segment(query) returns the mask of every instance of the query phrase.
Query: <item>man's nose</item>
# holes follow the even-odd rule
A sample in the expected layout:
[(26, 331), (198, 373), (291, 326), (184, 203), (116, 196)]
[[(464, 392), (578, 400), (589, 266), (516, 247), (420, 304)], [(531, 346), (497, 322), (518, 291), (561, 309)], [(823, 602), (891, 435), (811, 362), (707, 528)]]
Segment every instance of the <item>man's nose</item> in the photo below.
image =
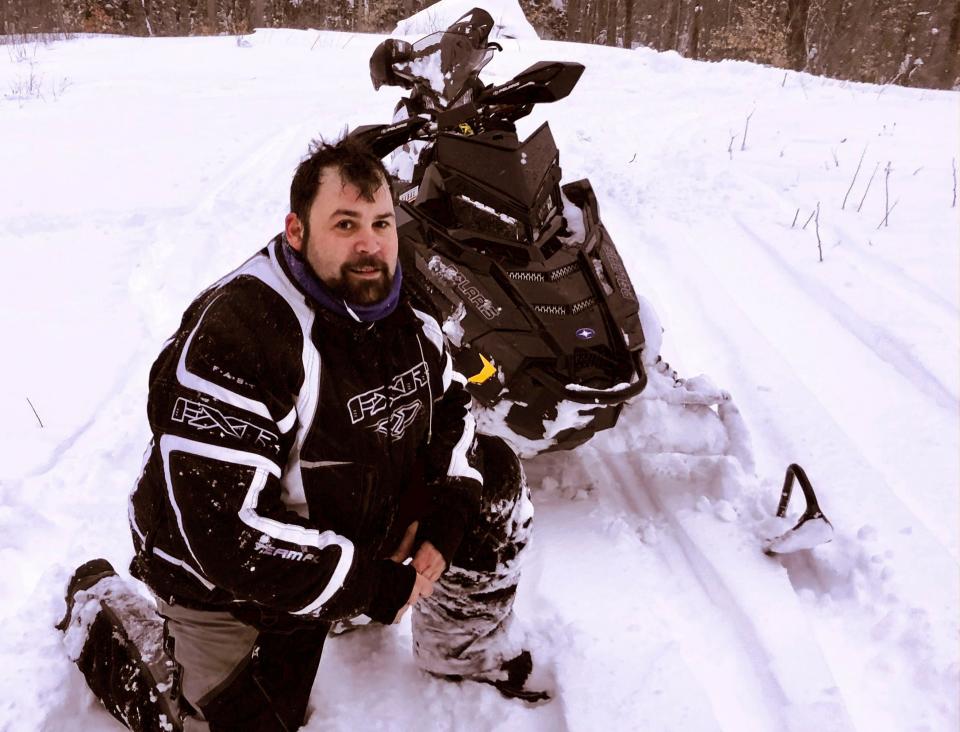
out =
[(357, 237), (354, 243), (355, 250), (362, 253), (374, 253), (380, 250), (381, 247), (379, 239), (376, 235), (376, 233), (372, 227), (361, 227), (358, 231)]

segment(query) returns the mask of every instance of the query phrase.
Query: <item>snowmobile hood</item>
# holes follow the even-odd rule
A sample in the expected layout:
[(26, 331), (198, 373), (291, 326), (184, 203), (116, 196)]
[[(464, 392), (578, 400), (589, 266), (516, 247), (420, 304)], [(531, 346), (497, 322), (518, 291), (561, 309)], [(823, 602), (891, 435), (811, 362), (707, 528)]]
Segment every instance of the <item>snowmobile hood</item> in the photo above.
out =
[(514, 133), (494, 132), (470, 136), (448, 133), (438, 135), (436, 160), (444, 174), (447, 193), (466, 195), (535, 227), (541, 222), (530, 220), (529, 211), (534, 210), (546, 186), (551, 187), (558, 182), (550, 174), (558, 168), (558, 152), (549, 126), (545, 123), (523, 142), (519, 141)]

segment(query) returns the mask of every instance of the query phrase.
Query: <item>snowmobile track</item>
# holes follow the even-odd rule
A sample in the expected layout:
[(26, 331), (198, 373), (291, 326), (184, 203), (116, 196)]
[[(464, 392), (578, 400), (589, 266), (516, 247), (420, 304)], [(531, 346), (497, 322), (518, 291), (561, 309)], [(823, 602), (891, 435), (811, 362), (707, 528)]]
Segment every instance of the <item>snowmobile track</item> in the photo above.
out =
[[(760, 724), (758, 729), (813, 729), (805, 724), (817, 719), (818, 729), (843, 730), (853, 729), (843, 704), (830, 701), (831, 689), (836, 686), (820, 650), (810, 642), (810, 630), (787, 574), (775, 561), (762, 555), (751, 532), (737, 531), (737, 524), (721, 524), (717, 535), (719, 520), (708, 514), (684, 507), (690, 497), (676, 494), (678, 483), (663, 480), (646, 455), (626, 454), (622, 460), (600, 459), (593, 464), (608, 468), (602, 484), (637, 517), (645, 504), (654, 504), (670, 524), (672, 538), (686, 562), (685, 572), (695, 581), (707, 605), (711, 605), (732, 631), (734, 646), (726, 649), (742, 658), (741, 667), (749, 672), (737, 679), (751, 699), (762, 699), (768, 725)], [(755, 582), (757, 576), (765, 577), (762, 589)], [(752, 575), (754, 582), (743, 582), (743, 574)], [(804, 669), (802, 674), (791, 673), (790, 668)]]

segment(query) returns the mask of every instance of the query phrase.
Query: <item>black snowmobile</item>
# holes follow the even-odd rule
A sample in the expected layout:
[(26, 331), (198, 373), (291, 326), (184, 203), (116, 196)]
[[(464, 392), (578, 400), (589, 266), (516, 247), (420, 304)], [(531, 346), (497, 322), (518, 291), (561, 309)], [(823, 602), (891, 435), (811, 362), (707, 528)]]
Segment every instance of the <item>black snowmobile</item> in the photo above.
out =
[[(413, 155), (411, 180), (399, 186), (398, 230), (404, 278), (416, 303), (439, 318), (451, 344), (457, 370), (469, 377), (469, 391), (486, 408), (508, 402), (503, 421), (515, 434), (532, 441), (545, 441), (540, 450), (570, 449), (616, 423), (623, 403), (644, 389), (646, 378), (640, 356), (644, 341), (637, 296), (616, 248), (599, 219), (596, 197), (587, 179), (561, 185), (559, 154), (548, 124), (544, 123), (525, 140), (519, 139), (514, 122), (530, 113), (535, 104), (560, 100), (569, 94), (585, 69), (580, 63), (538, 62), (502, 86), (483, 86), (477, 76), (499, 45), (486, 43), (493, 21), (488, 12), (476, 8), (447, 29), (411, 44), (391, 39), (380, 45), (370, 62), (374, 85), (399, 85), (411, 90), (410, 97), (399, 102), (396, 124), (361, 127), (352, 132), (382, 157), (395, 153)], [(594, 407), (587, 423), (549, 433), (563, 401)]]
[[(726, 392), (696, 392), (654, 353), (644, 355), (645, 331), (659, 343), (659, 322), (634, 289), (621, 257), (599, 217), (597, 201), (588, 179), (562, 184), (558, 150), (547, 122), (522, 141), (514, 125), (538, 104), (558, 101), (569, 95), (585, 69), (580, 63), (538, 62), (500, 86), (484, 85), (478, 75), (500, 45), (487, 41), (494, 22), (488, 12), (475, 7), (444, 31), (431, 34), (412, 44), (390, 38), (379, 45), (369, 61), (373, 84), (405, 87), (411, 93), (397, 104), (393, 124), (360, 127), (350, 133), (381, 157), (392, 155), (394, 172), (398, 174), (398, 235), (405, 282), (416, 305), (432, 313), (442, 323), (458, 371), (468, 376), (468, 388), (479, 403), (494, 413), (497, 432), (507, 428), (524, 455), (573, 448), (616, 424), (624, 403), (644, 391), (651, 367), (658, 379), (671, 372), (675, 388), (666, 400), (682, 408), (712, 408), (727, 401), (726, 416), (737, 412)], [(784, 518), (796, 482), (800, 482), (806, 505), (797, 525), (763, 544), (768, 553), (786, 553), (829, 541), (833, 531), (801, 466), (790, 464), (786, 473), (776, 516)]]

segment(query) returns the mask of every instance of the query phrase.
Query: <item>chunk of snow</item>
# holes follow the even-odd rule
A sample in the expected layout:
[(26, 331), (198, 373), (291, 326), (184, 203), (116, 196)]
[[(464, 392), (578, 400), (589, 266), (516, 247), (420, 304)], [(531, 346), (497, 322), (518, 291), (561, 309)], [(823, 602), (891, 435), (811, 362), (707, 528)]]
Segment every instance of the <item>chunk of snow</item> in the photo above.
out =
[(831, 541), (834, 533), (832, 526), (825, 519), (819, 518), (805, 521), (799, 526), (775, 538), (767, 543), (765, 548), (769, 553), (785, 554), (813, 548), (817, 546)]

